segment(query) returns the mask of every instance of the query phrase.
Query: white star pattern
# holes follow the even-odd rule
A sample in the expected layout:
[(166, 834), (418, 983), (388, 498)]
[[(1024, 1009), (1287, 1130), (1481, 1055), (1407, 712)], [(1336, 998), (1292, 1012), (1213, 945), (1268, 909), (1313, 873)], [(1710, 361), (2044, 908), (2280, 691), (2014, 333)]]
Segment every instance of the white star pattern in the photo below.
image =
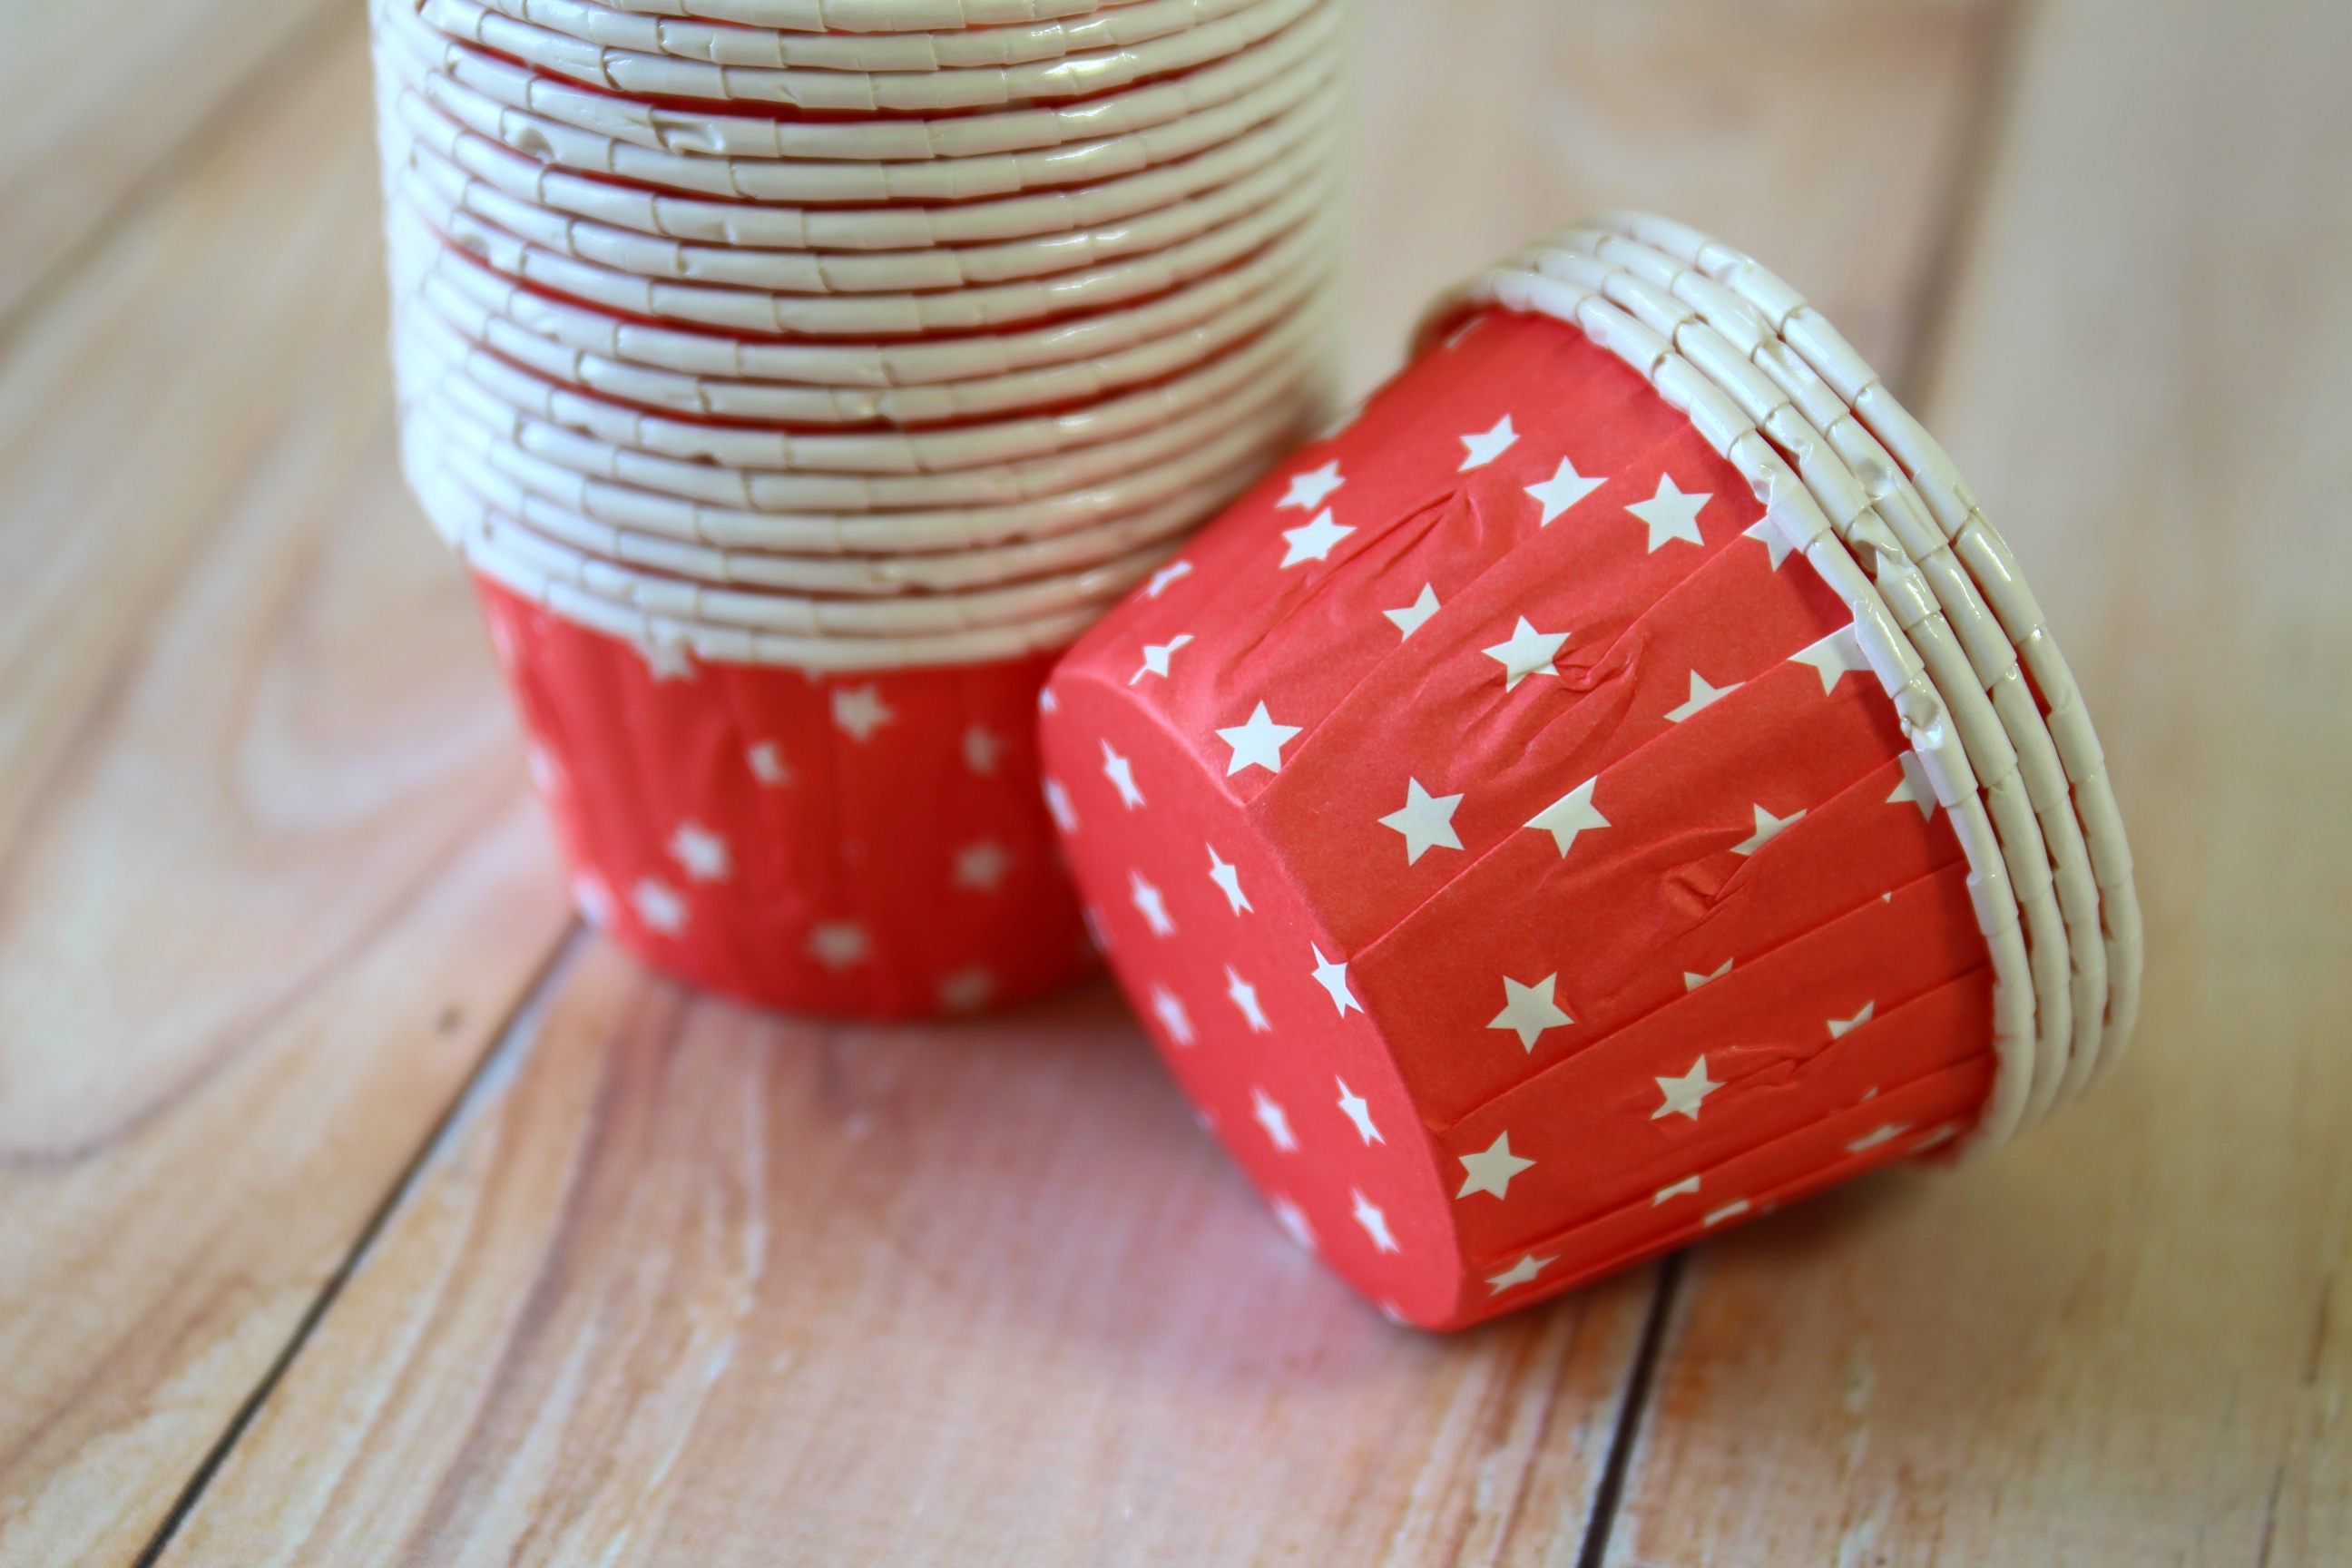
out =
[(1281, 768), (1280, 748), (1301, 732), (1299, 727), (1278, 724), (1271, 718), (1265, 703), (1260, 700), (1244, 724), (1216, 730), (1216, 735), (1233, 749), (1226, 776), (1241, 773), (1248, 767), (1260, 766), (1274, 773)]
[(1511, 416), (1507, 414), (1494, 426), (1484, 432), (1458, 437), (1466, 451), (1456, 472), (1466, 472), (1485, 467), (1494, 461), (1517, 441), (1518, 436), (1513, 426)]
[[(964, 761), (973, 773), (984, 776), (993, 776), (1007, 742), (984, 725), (975, 723), (967, 728), (962, 738), (961, 745)], [(1041, 700), (1052, 697), (1050, 688), (1041, 689)]]
[(1438, 612), (1440, 605), (1432, 584), (1425, 583), (1412, 604), (1401, 608), (1386, 610), (1381, 613), (1397, 626), (1402, 637), (1409, 637)]
[(896, 716), (881, 700), (876, 685), (836, 689), (832, 695), (831, 710), (835, 725), (862, 743), (867, 742), (877, 730)]
[(1078, 819), (1066, 787), (1056, 779), (1047, 774), (1043, 780), (1043, 793), (1050, 813), (1058, 829), (1065, 834), (1075, 832), (1078, 826)]
[(1503, 1272), (1486, 1279), (1491, 1295), (1498, 1295), (1509, 1289), (1534, 1281), (1545, 1268), (1558, 1259), (1550, 1257), (1538, 1258), (1531, 1254), (1527, 1254)]
[(1840, 679), (1849, 671), (1868, 672), (1869, 666), (1863, 653), (1854, 626), (1849, 624), (1790, 657), (1790, 661), (1811, 665), (1820, 674), (1824, 693), (1832, 692)]
[(1091, 905), (1082, 907), (1082, 916), (1091, 942), (1097, 953), (1108, 956), (1113, 945), (1108, 927), (1098, 910)]
[(1228, 983), (1226, 994), (1243, 1015), (1251, 1033), (1270, 1033), (1271, 1026), (1259, 1002), (1255, 989), (1244, 979), (1233, 966), (1229, 965), (1224, 969)]
[(1734, 960), (1727, 958), (1713, 971), (1706, 973), (1682, 972), (1686, 992), (1695, 991), (1711, 981), (1722, 978), (1730, 973)]
[(1193, 1030), (1188, 1015), (1180, 999), (1163, 984), (1155, 984), (1150, 989), (1151, 1009), (1171, 1043), (1179, 1047), (1191, 1047), (1194, 1039)]
[(820, 921), (812, 928), (806, 947), (809, 955), (825, 967), (837, 973), (866, 960), (871, 952), (870, 938), (863, 926), (852, 921)]
[(1191, 574), (1194, 569), (1189, 561), (1179, 559), (1155, 571), (1145, 586), (1145, 597), (1157, 600), (1170, 585)]
[(1874, 1001), (1866, 1002), (1856, 1013), (1843, 1019), (1832, 1018), (1825, 1022), (1830, 1038), (1833, 1041), (1843, 1038), (1848, 1033), (1870, 1022), (1874, 1015)]
[(646, 878), (636, 882), (631, 893), (631, 902), (641, 922), (649, 931), (676, 938), (683, 931), (688, 919), (688, 906), (679, 893), (656, 879)]
[(609, 925), (613, 913), (613, 899), (608, 886), (601, 877), (592, 871), (583, 871), (572, 877), (570, 886), (574, 904), (588, 924), (600, 929)]
[(1252, 910), (1252, 905), (1241, 888), (1236, 866), (1223, 861), (1213, 846), (1206, 846), (1210, 861), (1209, 877), (1227, 900), (1231, 912), (1235, 915)]
[(1668, 542), (1679, 540), (1696, 544), (1704, 544), (1697, 521), (1701, 510), (1712, 498), (1711, 492), (1682, 492), (1670, 476), (1662, 475), (1655, 493), (1650, 500), (1628, 504), (1626, 510), (1648, 527), (1648, 551), (1654, 552)]
[(1408, 865), (1414, 864), (1431, 847), (1463, 848), (1451, 820), (1464, 795), (1458, 794), (1444, 796), (1431, 796), (1417, 779), (1409, 778), (1406, 803), (1402, 808), (1378, 819), (1378, 823), (1402, 835), (1405, 838)]
[(1534, 1166), (1535, 1162), (1515, 1155), (1510, 1150), (1507, 1131), (1499, 1134), (1484, 1152), (1455, 1156), (1465, 1169), (1465, 1178), (1456, 1195), (1457, 1201), (1479, 1193), (1490, 1194), (1499, 1200), (1507, 1199), (1508, 1184), (1515, 1176)]
[(1916, 805), (1924, 818), (1931, 818), (1940, 804), (1925, 764), (1916, 752), (1906, 751), (1899, 756), (1904, 778), (1886, 799), (1886, 804), (1912, 804)]
[(746, 751), (747, 765), (756, 780), (764, 786), (780, 787), (792, 783), (792, 773), (782, 756), (780, 745), (772, 741), (762, 741), (751, 744)]
[(566, 781), (562, 768), (553, 756), (545, 747), (534, 742), (527, 747), (527, 766), (534, 786), (543, 795), (551, 795), (562, 789)]
[(1650, 1115), (1653, 1121), (1673, 1114), (1680, 1114), (1695, 1121), (1698, 1120), (1701, 1107), (1706, 1097), (1724, 1085), (1709, 1079), (1703, 1054), (1686, 1073), (1678, 1077), (1653, 1077), (1664, 1098), (1663, 1104)]
[(1310, 513), (1320, 508), (1345, 481), (1338, 460), (1332, 460), (1317, 468), (1293, 474), (1288, 480), (1288, 489), (1285, 496), (1276, 503), (1276, 509), (1295, 508)]
[(1728, 693), (1738, 689), (1739, 682), (1718, 688), (1709, 684), (1695, 668), (1689, 675), (1688, 700), (1665, 713), (1666, 720), (1677, 723), (1688, 719)]
[(1592, 805), (1592, 795), (1598, 779), (1589, 779), (1524, 825), (1528, 828), (1544, 830), (1553, 835), (1559, 856), (1565, 858), (1580, 832), (1612, 826)]
[(1338, 1107), (1353, 1123), (1364, 1145), (1385, 1142), (1371, 1118), (1367, 1102), (1346, 1084), (1345, 1079), (1334, 1079), (1339, 1089)]
[(1263, 1089), (1253, 1087), (1253, 1114), (1277, 1152), (1297, 1152), (1297, 1144), (1284, 1108), (1270, 1098)]
[(1505, 1006), (1487, 1026), (1490, 1029), (1507, 1029), (1516, 1033), (1526, 1051), (1531, 1053), (1541, 1034), (1551, 1027), (1570, 1026), (1574, 1019), (1555, 1003), (1557, 972), (1528, 985), (1506, 976), (1501, 979), (1507, 998)]
[(1746, 1198), (1736, 1199), (1706, 1212), (1702, 1218), (1703, 1227), (1712, 1227), (1748, 1212), (1750, 1205)]
[(1399, 1252), (1400, 1247), (1391, 1233), (1383, 1211), (1374, 1205), (1358, 1189), (1351, 1189), (1352, 1216), (1364, 1230), (1378, 1252), (1382, 1255)]
[(1310, 946), (1317, 963), (1311, 976), (1331, 996), (1339, 1016), (1343, 1017), (1349, 1009), (1363, 1010), (1353, 996), (1349, 985), (1346, 961), (1326, 959), (1318, 947)]
[(993, 976), (985, 968), (975, 965), (951, 973), (942, 980), (938, 990), (942, 1007), (953, 1012), (971, 1012), (984, 1007), (992, 996), (994, 989)]
[(1170, 671), (1170, 661), (1173, 655), (1194, 640), (1191, 633), (1181, 633), (1165, 644), (1149, 644), (1144, 646), (1141, 664), (1127, 683), (1133, 687), (1148, 674), (1166, 678)]
[(696, 678), (698, 668), (686, 644), (673, 641), (654, 641), (635, 645), (636, 650), (643, 660), (652, 679), (657, 684), (674, 681), (693, 681)]
[(691, 819), (681, 822), (667, 843), (668, 851), (693, 882), (726, 880), (731, 870), (731, 858), (727, 842), (719, 835)]
[(1311, 1254), (1318, 1250), (1317, 1239), (1306, 1215), (1297, 1205), (1286, 1196), (1276, 1195), (1270, 1200), (1269, 1205), (1279, 1226), (1295, 1244)]
[(1050, 684), (1039, 688), (1036, 706), (1040, 715), (1051, 715), (1058, 712), (1058, 696)]
[(993, 840), (982, 839), (959, 849), (955, 857), (954, 881), (959, 886), (981, 892), (993, 892), (998, 889), (1010, 867), (1011, 858), (1008, 853)]
[(1354, 531), (1353, 528), (1336, 524), (1329, 510), (1319, 512), (1307, 523), (1283, 532), (1286, 549), (1279, 568), (1286, 569), (1308, 561), (1323, 562), (1339, 542)]
[(1578, 473), (1571, 460), (1563, 454), (1552, 479), (1526, 488), (1526, 493), (1537, 500), (1541, 509), (1539, 526), (1546, 526), (1562, 513), (1584, 500), (1606, 481), (1587, 478)]
[(1106, 738), (1100, 742), (1104, 759), (1102, 772), (1113, 785), (1128, 810), (1132, 811), (1145, 805), (1145, 798), (1136, 784), (1129, 760), (1117, 751)]
[(1770, 567), (1777, 573), (1792, 548), (1769, 514), (1743, 531), (1743, 536), (1756, 540), (1764, 544), (1769, 551)]
[(1769, 843), (1785, 829), (1803, 817), (1807, 814), (1801, 809), (1785, 817), (1776, 816), (1758, 803), (1752, 806), (1754, 831), (1748, 838), (1733, 847), (1732, 853), (1743, 856), (1750, 856)]
[(1130, 900), (1155, 936), (1165, 938), (1175, 934), (1176, 928), (1166, 910), (1161, 891), (1145, 879), (1139, 871), (1130, 869)]
[(1673, 1198), (1684, 1195), (1696, 1195), (1700, 1191), (1701, 1178), (1697, 1175), (1693, 1175), (1657, 1189), (1654, 1195), (1653, 1207), (1660, 1205)]
[(1845, 1149), (1849, 1154), (1859, 1155), (1887, 1143), (1901, 1136), (1909, 1130), (1906, 1125), (1888, 1123), (1882, 1125), (1861, 1137), (1847, 1143)]
[(1482, 649), (1486, 656), (1496, 659), (1504, 668), (1507, 691), (1512, 690), (1527, 677), (1534, 674), (1557, 675), (1552, 666), (1569, 635), (1539, 633), (1525, 616), (1518, 617), (1514, 634), (1508, 640)]

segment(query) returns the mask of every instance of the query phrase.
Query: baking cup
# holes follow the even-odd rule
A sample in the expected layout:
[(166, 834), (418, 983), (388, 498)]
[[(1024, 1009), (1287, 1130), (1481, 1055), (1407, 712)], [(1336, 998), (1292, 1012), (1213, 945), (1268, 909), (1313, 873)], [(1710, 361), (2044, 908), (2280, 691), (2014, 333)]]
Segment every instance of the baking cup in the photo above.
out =
[[(398, 73), (440, 100), (434, 78), (532, 119), (504, 124), (494, 111), (477, 127), (534, 155), (571, 162), (560, 134), (566, 127), (663, 153), (756, 162), (777, 159), (912, 166), (939, 160), (974, 164), (1012, 154), (1066, 148), (1084, 172), (1062, 174), (1055, 183), (1101, 177), (1141, 152), (1152, 162), (1210, 145), (1267, 116), (1329, 70), (1346, 20), (1329, 8), (1308, 13), (1298, 25), (1236, 57), (1169, 79), (1076, 102), (936, 117), (810, 117), (753, 106), (706, 104), (682, 108), (577, 86), (435, 32), (385, 0), (375, 7), (381, 70), (383, 41), (399, 51)], [(457, 100), (444, 106), (473, 122), (483, 110)], [(1033, 169), (1037, 179), (1064, 163), (1028, 161), (1009, 167)], [(841, 178), (858, 178), (856, 169), (835, 170)], [(1122, 142), (1117, 153), (1095, 149)]]
[(1412, 1322), (1455, 1327), (1525, 1303), (1923, 1146), (1990, 1142), (2020, 1124), (2035, 1092), (2037, 991), (2015, 892), (1969, 745), (2006, 734), (1976, 703), (1956, 719), (1905, 621), (1948, 663), (1932, 591), (1770, 397), (1769, 435), (1717, 383), (1667, 337), (1570, 278), (1489, 279), (1505, 300), (1456, 321), (1343, 432), (1289, 462), (1080, 641), (1050, 685), (1044, 725), (1049, 801), (1115, 968), (1181, 1079), (1286, 1222), (1362, 1290)]
[(1129, 0), (610, 0), (610, 9), (638, 15), (688, 17), (796, 31), (880, 34), (1003, 26), (1034, 26), (1066, 20), (1081, 20), (1096, 13), (1125, 7)]
[(592, 44), (458, 0), (422, 0), (415, 13), (432, 29), (592, 87), (637, 97), (764, 103), (802, 110), (858, 115), (950, 113), (1104, 95), (1225, 59), (1265, 42), (1331, 0), (1254, 0), (1226, 16), (1129, 47), (1092, 51), (1026, 65), (893, 72), (728, 66)]
[(660, 969), (763, 1005), (856, 1016), (911, 1016), (1019, 1001), (1056, 988), (1089, 966), (1087, 944), (1036, 793), (1031, 713), (1050, 655), (939, 668), (879, 669), (832, 678), (788, 668), (704, 664), (678, 645), (637, 645), (591, 630), (483, 580), (479, 596), (530, 742), (533, 775), (570, 864), (573, 893), (585, 917)]

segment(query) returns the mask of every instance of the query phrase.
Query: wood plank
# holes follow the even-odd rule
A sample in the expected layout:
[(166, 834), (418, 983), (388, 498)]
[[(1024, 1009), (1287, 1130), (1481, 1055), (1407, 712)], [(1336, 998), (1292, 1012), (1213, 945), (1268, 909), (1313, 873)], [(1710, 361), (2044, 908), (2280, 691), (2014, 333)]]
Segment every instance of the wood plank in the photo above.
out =
[(0, 52), (0, 323), (5, 323), (49, 279), (91, 244), (144, 182), (182, 153), (186, 139), (253, 77), (331, 10), (327, 0), (74, 0), (71, 5), (12, 6), (7, 14), (8, 47)]
[[(1441, 1342), (1391, 1329), (1288, 1246), (1203, 1137), (1106, 990), (989, 1024), (893, 1031), (798, 1026), (686, 997), (591, 944), (502, 1058), (164, 1552), (165, 1563), (839, 1563), (1565, 1562), (1578, 1552), (1654, 1277), (1645, 1271), (1480, 1333)], [(1794, 5), (1798, 29), (1825, 47), (1860, 27), (1867, 58), (1919, 90), (1869, 98), (1888, 134), (1828, 142), (1823, 196), (1840, 212), (1878, 202), (1899, 266), (1840, 273), (1875, 317), (1894, 323), (1929, 262), (1983, 11), (1869, 5)], [(1366, 209), (1427, 211), (1450, 250), (1362, 247), (1360, 364), (1398, 340), (1420, 297), (1612, 184), (1605, 152), (1659, 132), (1654, 106), (1621, 99), (1592, 111), (1605, 131), (1457, 194), (1443, 155), (1392, 168), (1396, 127), (1373, 114)], [(1653, 37), (1623, 10), (1525, 5), (1473, 17), (1474, 37), (1434, 48), (1428, 18), (1404, 5), (1376, 9), (1368, 47), (1372, 83), (1411, 63), (1445, 74), (1442, 102), (1484, 102), (1488, 29), (1515, 27), (1561, 60), (1581, 26), (1608, 26), (1663, 58), (1713, 37), (1675, 10)], [(1655, 158), (1650, 200), (1709, 216), (1697, 168), (1741, 136), (1793, 157), (1812, 107), (1795, 89)], [(1733, 26), (1707, 58), (1724, 80), (1754, 31)], [(1464, 134), (1415, 110), (1433, 138)], [(1475, 211), (1467, 241), (1443, 229)]]
[(523, 805), (517, 746), (464, 583), (400, 494), (393, 464), (362, 39), (354, 16), (310, 75), (261, 95), (20, 331), (0, 369), (0, 1553), (10, 1565), (125, 1563), (143, 1546), (458, 1089), (564, 922), (541, 834)]
[(1770, 1220), (1696, 1257), (1611, 1552), (1612, 1563), (2300, 1563), (2352, 1562), (2352, 1347), (2343, 1273), (2352, 1226), (2352, 1055), (2345, 1050), (2352, 1008), (2352, 833), (2342, 806), (2352, 752), (2352, 475), (2342, 433), (2352, 417), (2352, 13), (2342, 7), (2054, 0), (2039, 14), (1927, 410), (2015, 544), (2087, 689), (2132, 827), (2151, 935), (2142, 1038), (2114, 1080), (2066, 1118), (1979, 1169), (1896, 1176)]

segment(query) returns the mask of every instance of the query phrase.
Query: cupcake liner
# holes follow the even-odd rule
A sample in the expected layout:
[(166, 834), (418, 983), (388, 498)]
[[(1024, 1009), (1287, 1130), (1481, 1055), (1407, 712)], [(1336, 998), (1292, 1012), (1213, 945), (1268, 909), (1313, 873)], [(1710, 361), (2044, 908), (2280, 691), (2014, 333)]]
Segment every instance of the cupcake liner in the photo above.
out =
[(686, 17), (794, 31), (883, 34), (1004, 26), (1034, 26), (1064, 20), (1080, 20), (1100, 12), (1124, 8), (1131, 0), (607, 0), (609, 9), (636, 15)]
[(1030, 717), (1047, 657), (972, 667), (814, 677), (795, 669), (702, 666), (675, 647), (643, 649), (578, 626), (484, 581), (479, 596), (530, 740), (534, 775), (572, 868), (572, 889), (584, 915), (659, 969), (761, 1005), (845, 1016), (900, 1018), (1019, 1001), (1056, 988), (1089, 967), (1090, 954), (1039, 803)]

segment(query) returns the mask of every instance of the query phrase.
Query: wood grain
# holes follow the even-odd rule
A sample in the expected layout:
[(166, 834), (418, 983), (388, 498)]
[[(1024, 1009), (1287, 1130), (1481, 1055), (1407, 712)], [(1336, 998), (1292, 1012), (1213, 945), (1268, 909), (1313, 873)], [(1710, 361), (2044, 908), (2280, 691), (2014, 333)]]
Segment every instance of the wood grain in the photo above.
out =
[(32, 1565), (124, 1562), (134, 1556), (271, 1363), (457, 1088), (563, 924), (541, 834), (522, 806), (516, 746), (462, 580), (416, 523), (394, 475), (357, 18), (311, 74), (258, 100), (93, 257), (0, 359), (0, 1563)]
[(0, 326), (100, 236), (121, 209), (256, 73), (331, 10), (328, 0), (73, 0), (68, 5), (14, 5), (5, 11), (6, 47), (0, 50)]
[(1927, 411), (2016, 546), (2089, 694), (2131, 826), (2149, 923), (2150, 976), (2139, 1043), (2115, 1079), (2072, 1114), (1980, 1169), (1889, 1179), (1771, 1221), (1696, 1258), (1612, 1546), (1612, 1563), (2302, 1563), (2352, 1562), (2352, 1346), (2344, 1273), (2352, 1226), (2351, 841), (2343, 804), (2352, 768), (2352, 278), (2341, 261), (2352, 235), (2352, 13), (2335, 8), (2054, 0), (2037, 16), (1980, 230), (1969, 250)]

